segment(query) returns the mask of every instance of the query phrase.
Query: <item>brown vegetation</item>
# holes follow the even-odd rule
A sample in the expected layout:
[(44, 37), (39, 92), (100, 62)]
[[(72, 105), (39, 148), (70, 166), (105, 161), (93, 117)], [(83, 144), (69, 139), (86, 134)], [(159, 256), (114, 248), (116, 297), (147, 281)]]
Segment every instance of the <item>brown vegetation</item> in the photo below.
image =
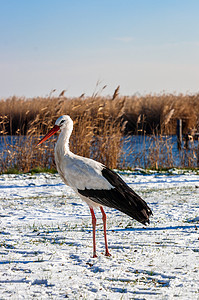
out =
[[(74, 130), (71, 139), (71, 150), (78, 154), (95, 159), (104, 163), (112, 168), (121, 167), (127, 167), (126, 162), (121, 160), (122, 152), (123, 134), (154, 134), (154, 139), (156, 134), (163, 135), (176, 134), (176, 120), (180, 118), (183, 120), (183, 132), (187, 133), (191, 131), (197, 130), (199, 117), (199, 95), (154, 95), (125, 97), (119, 96), (119, 86), (115, 91), (112, 97), (100, 97), (97, 92), (91, 97), (86, 97), (83, 95), (78, 98), (66, 98), (62, 92), (58, 97), (52, 97), (28, 99), (14, 97), (0, 101), (0, 133), (3, 137), (5, 146), (1, 153), (0, 160), (0, 173), (16, 167), (19, 171), (28, 171), (39, 166), (42, 168), (55, 168), (53, 155), (54, 147), (53, 138), (40, 147), (35, 146), (40, 136), (46, 133), (53, 125), (55, 121), (60, 115), (69, 114), (74, 121)], [(160, 139), (156, 140), (156, 147), (152, 146), (148, 154), (150, 157), (146, 166), (155, 168), (162, 167), (171, 167), (175, 164), (172, 157), (171, 146), (167, 140), (167, 152), (164, 147), (164, 154), (161, 145), (166, 143)], [(18, 135), (19, 139), (9, 142), (6, 138), (7, 135)], [(144, 155), (144, 149), (142, 149), (137, 161)]]
[(57, 97), (52, 97), (27, 99), (14, 97), (0, 101), (0, 117), (7, 116), (7, 121), (6, 130), (8, 134), (13, 135), (17, 133), (26, 134), (31, 129), (32, 123), (36, 118), (43, 121), (42, 127), (44, 130), (46, 122), (53, 124), (57, 117), (63, 114), (69, 114), (75, 122), (84, 116), (94, 119), (99, 118), (99, 121), (96, 125), (99, 129), (104, 120), (110, 122), (116, 121), (120, 123), (126, 121), (126, 133), (137, 134), (137, 130), (150, 134), (156, 132), (166, 134), (175, 134), (176, 130), (176, 119), (182, 119), (184, 132), (190, 129), (197, 128), (199, 116), (199, 94), (193, 95), (172, 95), (168, 94), (124, 97), (119, 96), (119, 86), (115, 91), (113, 97), (100, 97), (97, 93), (90, 97), (85, 98), (83, 94), (80, 98), (68, 98), (63, 96)]

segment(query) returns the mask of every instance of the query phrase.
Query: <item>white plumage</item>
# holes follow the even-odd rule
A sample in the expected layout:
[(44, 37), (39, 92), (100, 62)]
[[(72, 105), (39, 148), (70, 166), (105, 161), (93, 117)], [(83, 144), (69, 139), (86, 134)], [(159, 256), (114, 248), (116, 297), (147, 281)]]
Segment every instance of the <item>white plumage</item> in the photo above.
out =
[[(66, 120), (59, 135), (58, 141), (55, 146), (55, 160), (58, 171), (62, 178), (65, 183), (71, 187), (78, 193), (78, 190), (91, 189), (110, 189), (114, 187), (102, 176), (101, 172), (103, 168), (102, 164), (94, 160), (76, 155), (70, 151), (69, 146), (69, 139), (72, 132), (73, 126), (73, 122), (69, 116), (62, 116), (56, 121), (55, 125), (59, 125), (62, 120)], [(97, 205), (94, 202), (93, 205)]]
[(64, 182), (72, 188), (79, 196), (83, 200), (89, 205), (92, 217), (93, 231), (93, 257), (96, 257), (95, 233), (96, 221), (93, 208), (100, 207), (103, 217), (105, 244), (106, 251), (105, 255), (109, 256), (106, 234), (106, 215), (103, 209), (103, 205), (115, 208), (134, 218), (144, 224), (149, 223), (149, 217), (152, 213), (146, 202), (142, 199), (131, 189), (124, 182), (117, 174), (106, 167), (102, 164), (91, 159), (76, 155), (69, 150), (69, 141), (73, 128), (73, 121), (68, 115), (64, 115), (58, 118), (53, 129), (37, 144), (39, 145), (59, 130), (61, 130), (55, 148), (55, 160), (58, 172)]

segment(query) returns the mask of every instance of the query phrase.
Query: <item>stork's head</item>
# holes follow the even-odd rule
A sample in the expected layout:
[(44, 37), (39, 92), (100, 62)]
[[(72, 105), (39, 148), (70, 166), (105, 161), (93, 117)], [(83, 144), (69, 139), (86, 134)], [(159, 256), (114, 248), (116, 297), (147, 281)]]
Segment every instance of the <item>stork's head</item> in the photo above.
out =
[(64, 128), (68, 127), (66, 128), (73, 126), (73, 122), (69, 115), (64, 115), (60, 117), (56, 120), (55, 125), (56, 127), (57, 125), (60, 129)]
[(63, 115), (56, 120), (55, 125), (41, 140), (37, 145), (39, 145), (45, 141), (54, 134), (55, 134), (57, 131), (65, 129), (70, 131), (68, 132), (72, 132), (73, 126), (73, 122), (69, 115)]

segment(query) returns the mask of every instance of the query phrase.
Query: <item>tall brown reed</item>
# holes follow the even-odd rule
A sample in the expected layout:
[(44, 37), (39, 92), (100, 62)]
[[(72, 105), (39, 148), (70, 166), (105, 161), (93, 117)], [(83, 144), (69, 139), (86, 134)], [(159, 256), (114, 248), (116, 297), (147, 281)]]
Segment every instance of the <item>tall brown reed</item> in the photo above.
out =
[[(64, 96), (65, 92), (63, 90), (59, 97), (52, 97), (53, 90), (50, 97), (29, 99), (13, 97), (5, 100), (0, 100), (0, 129), (1, 139), (4, 139), (4, 147), (0, 154), (0, 172), (5, 172), (14, 168), (20, 171), (28, 171), (39, 166), (42, 168), (55, 168), (54, 157), (54, 145), (55, 137), (38, 147), (35, 146), (39, 138), (49, 130), (60, 115), (69, 114), (74, 121), (74, 130), (71, 139), (71, 150), (80, 155), (93, 158), (107, 165), (112, 168), (123, 167), (127, 167), (127, 162), (122, 159), (123, 137), (124, 133), (139, 134), (143, 135), (152, 134), (150, 147), (147, 150), (144, 144), (140, 151), (134, 152), (136, 145), (129, 151), (136, 161), (141, 164), (144, 160), (144, 167), (158, 168), (175, 166), (175, 162), (172, 156), (172, 143), (169, 137), (165, 139), (164, 134), (175, 134), (176, 128), (176, 119), (183, 118), (183, 129), (185, 133), (189, 130), (196, 130), (199, 122), (199, 95), (154, 95), (125, 97), (119, 96), (119, 85), (115, 91), (112, 97), (102, 97), (95, 91), (92, 96), (85, 98), (84, 94), (77, 98), (68, 98)], [(180, 153), (183, 166), (193, 166), (198, 152), (192, 147), (193, 151)], [(10, 140), (6, 139), (6, 135), (18, 135), (18, 139), (10, 138)]]
[[(99, 103), (98, 99), (93, 98), (89, 104), (83, 106), (80, 114), (77, 113), (77, 108), (79, 111), (79, 106), (74, 98), (73, 106), (70, 106), (70, 111), (67, 107), (69, 100), (62, 97), (54, 99), (48, 99), (46, 104), (38, 110), (34, 110), (34, 118), (27, 123), (26, 137), (23, 134), (23, 129), (18, 128), (17, 131), (19, 137), (16, 140), (15, 136), (8, 141), (8, 137), (4, 139), (5, 148), (0, 155), (0, 173), (14, 169), (25, 172), (38, 167), (43, 168), (55, 168), (54, 157), (54, 144), (56, 137), (52, 137), (50, 141), (47, 141), (39, 147), (35, 147), (42, 134), (44, 134), (53, 126), (54, 122), (60, 115), (68, 113), (74, 117), (74, 130), (71, 139), (71, 150), (80, 155), (87, 157), (91, 157), (106, 164), (110, 167), (113, 168), (117, 167), (121, 145), (122, 131), (123, 129), (117, 121), (118, 120), (111, 121), (107, 118), (104, 117), (103, 104)], [(6, 135), (6, 128), (10, 125), (8, 116), (4, 116), (0, 123), (2, 134)], [(92, 117), (94, 107), (96, 118)], [(95, 105), (96, 100), (100, 106)]]
[[(33, 122), (38, 114), (45, 122), (47, 117), (52, 123), (60, 115), (64, 113), (70, 115), (75, 120), (86, 113), (92, 118), (96, 120), (100, 108), (103, 120), (109, 120), (121, 122), (121, 119), (127, 121), (126, 132), (136, 134), (137, 129), (138, 119), (141, 115), (141, 129), (147, 134), (151, 134), (155, 132), (166, 134), (176, 134), (176, 119), (183, 119), (183, 128), (184, 132), (197, 127), (199, 118), (199, 94), (193, 95), (173, 95), (169, 94), (138, 96), (125, 97), (119, 95), (119, 85), (111, 97), (101, 97), (98, 92), (94, 92), (92, 97), (69, 98), (65, 97), (63, 91), (61, 97), (49, 97), (43, 98), (39, 97), (31, 99), (13, 97), (5, 100), (0, 100), (0, 117), (7, 116), (8, 120), (6, 127), (7, 134), (16, 134), (16, 130), (20, 130), (21, 134), (26, 134), (31, 127), (31, 122)], [(42, 125), (44, 129), (46, 125)]]

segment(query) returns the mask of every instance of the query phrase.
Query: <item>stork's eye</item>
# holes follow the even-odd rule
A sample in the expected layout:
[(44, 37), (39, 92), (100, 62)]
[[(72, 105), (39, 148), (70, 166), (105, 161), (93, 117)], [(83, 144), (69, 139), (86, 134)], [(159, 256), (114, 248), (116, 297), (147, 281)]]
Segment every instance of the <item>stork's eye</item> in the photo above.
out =
[(60, 125), (64, 123), (64, 121), (63, 119), (60, 123)]

